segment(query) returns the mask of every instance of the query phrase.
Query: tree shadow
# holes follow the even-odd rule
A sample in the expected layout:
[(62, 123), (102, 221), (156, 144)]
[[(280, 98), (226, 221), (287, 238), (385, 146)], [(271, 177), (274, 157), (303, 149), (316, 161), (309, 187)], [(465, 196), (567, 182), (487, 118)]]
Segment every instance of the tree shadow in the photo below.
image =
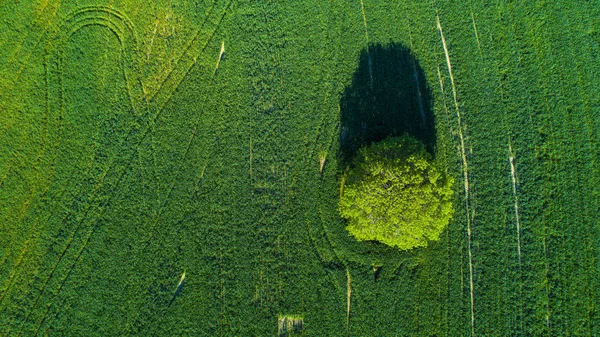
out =
[(352, 160), (358, 149), (373, 142), (377, 142), (389, 136), (398, 136), (406, 133), (422, 141), (429, 152), (434, 155), (436, 136), (432, 106), (432, 92), (427, 84), (423, 70), (409, 48), (401, 44), (392, 43), (385, 45), (372, 45), (362, 51), (360, 55), (358, 68), (353, 77), (352, 83), (345, 89), (340, 102), (340, 118), (341, 122), (340, 135), (341, 163), (344, 167)]

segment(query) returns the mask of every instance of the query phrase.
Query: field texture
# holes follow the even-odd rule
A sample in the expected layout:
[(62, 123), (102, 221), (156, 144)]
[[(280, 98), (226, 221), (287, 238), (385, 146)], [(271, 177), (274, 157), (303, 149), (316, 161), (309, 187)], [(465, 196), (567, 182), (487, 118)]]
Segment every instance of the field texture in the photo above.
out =
[[(392, 1), (385, 0), (322, 1), (68, 1), (0, 1), (0, 336), (475, 336), (600, 336), (600, 7), (596, 1)], [(400, 252), (375, 243), (360, 243), (349, 237), (337, 212), (343, 170), (359, 146), (405, 131), (422, 140), (455, 179), (455, 215), (440, 241), (410, 252)]]

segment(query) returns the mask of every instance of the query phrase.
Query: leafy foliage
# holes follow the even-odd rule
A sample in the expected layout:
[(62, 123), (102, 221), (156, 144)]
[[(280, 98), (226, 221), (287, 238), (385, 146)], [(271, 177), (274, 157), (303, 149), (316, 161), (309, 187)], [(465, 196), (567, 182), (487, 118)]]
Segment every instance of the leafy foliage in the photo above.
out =
[(453, 193), (451, 186), (454, 179), (445, 175), (443, 171), (434, 164), (430, 155), (421, 143), (405, 133), (402, 137), (390, 137), (381, 142), (360, 149), (356, 164), (348, 173), (340, 203), (340, 214), (349, 221), (347, 230), (359, 240), (375, 240), (405, 250), (417, 247), (427, 246), (428, 240), (436, 241), (451, 218), (453, 213), (451, 198)]

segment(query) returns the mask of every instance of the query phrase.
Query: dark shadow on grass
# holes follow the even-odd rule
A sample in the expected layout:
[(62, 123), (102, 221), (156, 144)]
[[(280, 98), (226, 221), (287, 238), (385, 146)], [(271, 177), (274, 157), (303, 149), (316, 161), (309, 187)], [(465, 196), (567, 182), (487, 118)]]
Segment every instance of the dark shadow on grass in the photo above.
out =
[(409, 48), (401, 44), (394, 43), (385, 45), (372, 45), (361, 52), (358, 68), (354, 75), (351, 85), (345, 88), (340, 104), (340, 112), (341, 126), (340, 130), (341, 164), (346, 168), (360, 147), (382, 140), (388, 136), (398, 136), (407, 133), (423, 142), (430, 153), (434, 155), (436, 135), (432, 107), (432, 93), (426, 82), (423, 70)]

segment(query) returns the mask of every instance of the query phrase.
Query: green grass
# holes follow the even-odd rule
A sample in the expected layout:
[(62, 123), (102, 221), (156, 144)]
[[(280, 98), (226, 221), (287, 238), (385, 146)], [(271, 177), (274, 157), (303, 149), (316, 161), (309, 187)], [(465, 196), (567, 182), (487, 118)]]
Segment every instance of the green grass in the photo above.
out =
[[(8, 1), (0, 3), (0, 334), (11, 336), (172, 336), (277, 336), (279, 317), (302, 317), (302, 336), (395, 336), (599, 335), (600, 185), (600, 84), (600, 8), (588, 2), (502, 1), (217, 1), (109, 4), (98, 0), (73, 4), (47, 0), (26, 4)], [(339, 182), (348, 159), (358, 146), (405, 130), (422, 140), (455, 178), (455, 216), (438, 243), (405, 253), (374, 243), (359, 243), (348, 235), (338, 214)], [(185, 270), (185, 286), (177, 285)]]

